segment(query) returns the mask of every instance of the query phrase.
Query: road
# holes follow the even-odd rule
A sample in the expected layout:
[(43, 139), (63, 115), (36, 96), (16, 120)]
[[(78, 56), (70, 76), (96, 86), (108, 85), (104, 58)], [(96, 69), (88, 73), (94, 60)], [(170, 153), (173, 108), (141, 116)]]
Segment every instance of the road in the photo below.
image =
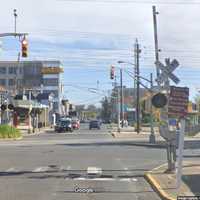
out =
[[(73, 200), (100, 200), (104, 199), (115, 200), (146, 200), (156, 200), (160, 199), (144, 178), (144, 173), (161, 164), (165, 163), (166, 159), (166, 154), (164, 149), (134, 146), (121, 143), (115, 145), (103, 143), (99, 144), (93, 143), (93, 140), (104, 141), (108, 140), (110, 141), (114, 140), (105, 127), (101, 130), (88, 130), (88, 125), (82, 125), (81, 129), (72, 133), (65, 133), (57, 134), (52, 131), (33, 136), (29, 136), (20, 141), (0, 142), (0, 156), (1, 160), (0, 169), (0, 199), (5, 200), (58, 200), (62, 200), (66, 199)], [(95, 175), (88, 175), (87, 171), (89, 167), (94, 167), (99, 168), (99, 173)], [(88, 141), (82, 145), (81, 141)], [(68, 141), (74, 141), (69, 145)]]

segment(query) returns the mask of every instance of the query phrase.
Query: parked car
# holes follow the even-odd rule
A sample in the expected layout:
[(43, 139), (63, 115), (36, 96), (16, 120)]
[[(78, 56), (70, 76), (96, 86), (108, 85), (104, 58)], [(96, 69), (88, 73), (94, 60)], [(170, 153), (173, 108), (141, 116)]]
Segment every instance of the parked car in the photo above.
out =
[(77, 121), (72, 121), (72, 128), (77, 130), (78, 129), (80, 128), (80, 124), (79, 121), (75, 120)]
[(100, 125), (101, 126), (99, 121), (95, 120), (91, 120), (93, 121), (90, 121), (89, 126), (90, 131), (92, 128), (100, 129)]
[(73, 132), (73, 130), (71, 120), (70, 120), (66, 118), (61, 118), (57, 123), (55, 127), (55, 131), (58, 132), (67, 132), (68, 131)]

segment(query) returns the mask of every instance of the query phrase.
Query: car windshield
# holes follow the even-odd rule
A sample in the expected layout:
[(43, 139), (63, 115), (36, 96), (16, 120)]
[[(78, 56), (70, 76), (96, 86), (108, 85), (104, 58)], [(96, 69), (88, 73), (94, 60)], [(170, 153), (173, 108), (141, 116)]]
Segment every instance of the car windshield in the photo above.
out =
[(0, 145), (0, 200), (123, 200), (200, 199), (200, 0), (1, 0), (0, 13)]
[(90, 123), (94, 124), (98, 124), (98, 121), (91, 121)]
[(62, 125), (67, 124), (67, 125), (71, 123), (69, 120), (61, 120), (60, 122)]

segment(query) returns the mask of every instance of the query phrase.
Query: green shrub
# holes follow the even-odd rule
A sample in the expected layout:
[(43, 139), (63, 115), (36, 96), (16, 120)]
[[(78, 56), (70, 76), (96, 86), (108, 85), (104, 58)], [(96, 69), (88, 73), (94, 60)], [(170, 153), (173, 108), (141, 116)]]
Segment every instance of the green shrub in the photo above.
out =
[(0, 125), (0, 138), (5, 138), (3, 139), (8, 138), (17, 138), (21, 137), (21, 133), (20, 130), (17, 129), (11, 126), (7, 125)]

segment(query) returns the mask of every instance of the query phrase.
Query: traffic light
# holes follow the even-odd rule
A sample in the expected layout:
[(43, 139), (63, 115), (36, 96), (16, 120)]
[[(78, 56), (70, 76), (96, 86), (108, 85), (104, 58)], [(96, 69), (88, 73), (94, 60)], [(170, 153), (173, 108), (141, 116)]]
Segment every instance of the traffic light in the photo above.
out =
[(7, 109), (7, 105), (3, 104), (1, 106), (1, 110), (4, 111)]
[(22, 45), (22, 57), (28, 57), (28, 42), (25, 37), (24, 37), (21, 43)]
[(157, 108), (162, 108), (167, 105), (168, 100), (165, 94), (159, 93), (157, 93), (157, 94), (153, 96), (152, 101), (152, 105)]
[(8, 107), (9, 110), (14, 110), (14, 108), (13, 104), (9, 104)]
[(111, 66), (110, 73), (110, 79), (114, 79), (115, 74), (115, 70), (114, 66)]

